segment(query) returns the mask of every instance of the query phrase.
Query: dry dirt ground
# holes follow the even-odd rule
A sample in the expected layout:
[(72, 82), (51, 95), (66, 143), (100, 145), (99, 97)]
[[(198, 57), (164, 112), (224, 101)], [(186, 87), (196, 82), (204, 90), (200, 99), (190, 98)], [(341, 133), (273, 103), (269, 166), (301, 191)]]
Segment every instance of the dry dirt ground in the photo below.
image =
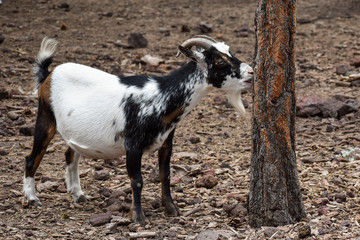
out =
[[(302, 222), (289, 226), (254, 229), (248, 226), (246, 211), (241, 207), (245, 204), (249, 186), (251, 146), (251, 118), (240, 118), (228, 104), (220, 92), (214, 92), (203, 99), (195, 109), (177, 129), (172, 165), (172, 193), (183, 215), (172, 218), (165, 217), (160, 202), (160, 185), (157, 179), (157, 164), (156, 153), (145, 156), (143, 162), (145, 185), (143, 191), (143, 205), (147, 221), (146, 227), (120, 222), (121, 216), (126, 219), (131, 196), (123, 158), (104, 161), (87, 159), (82, 160), (80, 164), (82, 187), (91, 200), (84, 204), (74, 204), (64, 185), (64, 154), (66, 147), (59, 136), (53, 140), (37, 172), (38, 196), (43, 203), (43, 207), (26, 207), (22, 193), (24, 157), (29, 153), (32, 143), (28, 125), (34, 123), (37, 110), (37, 102), (31, 70), (35, 55), (44, 36), (56, 37), (61, 42), (52, 66), (69, 61), (89, 65), (118, 75), (135, 74), (164, 74), (187, 62), (183, 57), (175, 58), (177, 45), (188, 38), (208, 29), (199, 25), (203, 21), (211, 25), (209, 35), (230, 45), (233, 53), (242, 60), (251, 63), (254, 49), (254, 21), (256, 1), (244, 0), (208, 1), (128, 0), (124, 1), (106, 0), (101, 1), (89, 0), (68, 1), (60, 0), (3, 0), (0, 10), (0, 32), (3, 40), (0, 46), (0, 80), (1, 94), (0, 119), (0, 239), (128, 239), (133, 232), (153, 232), (156, 239), (295, 239), (302, 237), (308, 239), (360, 239), (360, 200), (359, 113), (350, 113), (340, 119), (315, 117), (297, 119), (297, 153), (298, 169), (307, 216)], [(307, 96), (318, 96), (325, 99), (335, 95), (340, 95), (360, 101), (359, 87), (352, 86), (335, 73), (336, 66), (345, 65), (351, 73), (359, 73), (360, 69), (348, 65), (352, 60), (360, 57), (360, 4), (358, 0), (339, 1), (313, 0), (298, 1), (297, 19), (297, 99)], [(128, 35), (139, 31), (149, 41), (146, 48), (128, 49), (118, 45), (127, 44)], [(94, 215), (113, 211), (112, 223), (99, 226), (92, 226), (90, 220)], [(210, 189), (195, 186), (196, 181), (211, 173), (219, 183)], [(158, 66), (150, 66), (140, 60), (145, 54), (160, 57), (165, 61)], [(244, 97), (251, 107), (251, 94), (247, 93)], [(231, 211), (231, 206), (236, 206), (237, 210)]]

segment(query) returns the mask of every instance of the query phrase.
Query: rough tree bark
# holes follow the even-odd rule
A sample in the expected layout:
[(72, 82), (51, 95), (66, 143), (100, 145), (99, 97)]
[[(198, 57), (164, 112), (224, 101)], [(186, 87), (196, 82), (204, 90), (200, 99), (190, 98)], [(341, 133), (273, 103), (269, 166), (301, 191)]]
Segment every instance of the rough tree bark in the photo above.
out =
[(255, 18), (256, 34), (256, 40), (254, 60), (255, 66), (255, 77), (253, 89), (253, 116), (252, 120), (253, 128), (250, 188), (249, 197), (249, 226), (257, 227), (265, 225), (270, 226), (276, 226), (294, 223), (306, 216), (303, 204), (297, 171), (295, 151), (295, 32), (295, 6), (296, 0), (259, 0)]

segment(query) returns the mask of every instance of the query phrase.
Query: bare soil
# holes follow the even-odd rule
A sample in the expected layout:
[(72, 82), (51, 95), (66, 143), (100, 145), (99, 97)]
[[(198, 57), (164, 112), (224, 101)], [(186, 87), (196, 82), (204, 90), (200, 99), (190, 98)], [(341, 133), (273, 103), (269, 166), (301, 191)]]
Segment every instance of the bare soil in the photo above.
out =
[[(82, 187), (92, 201), (82, 204), (74, 204), (72, 198), (65, 190), (64, 175), (64, 154), (66, 147), (59, 135), (54, 138), (36, 174), (36, 180), (41, 192), (37, 193), (44, 206), (39, 207), (27, 207), (22, 193), (24, 158), (30, 152), (33, 136), (26, 136), (27, 125), (36, 122), (37, 101), (32, 74), (32, 66), (43, 36), (57, 37), (61, 44), (52, 66), (70, 61), (92, 66), (120, 76), (131, 74), (165, 74), (185, 63), (185, 57), (175, 58), (177, 46), (190, 37), (208, 30), (199, 24), (204, 21), (211, 31), (207, 34), (230, 45), (233, 53), (245, 62), (251, 63), (254, 50), (254, 21), (256, 1), (243, 0), (209, 1), (128, 0), (124, 1), (106, 0), (101, 1), (89, 0), (68, 1), (58, 0), (3, 0), (0, 10), (0, 92), (0, 239), (129, 239), (129, 233), (146, 231), (155, 233), (155, 239), (283, 239), (360, 239), (360, 233), (360, 178), (360, 116), (359, 112), (350, 113), (340, 119), (315, 117), (297, 119), (297, 151), (298, 169), (307, 216), (302, 222), (287, 226), (253, 229), (248, 226), (246, 211), (229, 212), (230, 205), (245, 206), (249, 186), (251, 146), (251, 117), (242, 118), (230, 108), (221, 92), (214, 92), (205, 97), (195, 109), (177, 129), (172, 164), (172, 188), (173, 196), (181, 211), (181, 217), (166, 218), (160, 203), (160, 184), (157, 179), (157, 162), (156, 153), (143, 156), (143, 171), (145, 182), (143, 193), (143, 205), (147, 221), (147, 226), (107, 224), (95, 227), (90, 224), (91, 216), (110, 211), (106, 208), (116, 192), (123, 206), (112, 214), (126, 218), (131, 196), (128, 179), (123, 158), (105, 161), (101, 160), (83, 159), (80, 164)], [(337, 66), (344, 65), (353, 73), (359, 73), (360, 69), (348, 65), (353, 60), (360, 57), (360, 4), (358, 0), (341, 1), (331, 0), (298, 0), (297, 13), (297, 99), (307, 96), (318, 96), (325, 99), (338, 94), (360, 102), (359, 86), (352, 86), (335, 72)], [(119, 40), (126, 45), (129, 34), (138, 31), (149, 41), (146, 48), (127, 49), (119, 46)], [(210, 173), (218, 180), (217, 185), (209, 189), (195, 186), (195, 181)], [(157, 66), (150, 66), (139, 59), (147, 54), (163, 58), (164, 62)], [(96, 181), (95, 175), (99, 170), (111, 176)], [(251, 116), (251, 92), (243, 96), (249, 104), (248, 112)]]

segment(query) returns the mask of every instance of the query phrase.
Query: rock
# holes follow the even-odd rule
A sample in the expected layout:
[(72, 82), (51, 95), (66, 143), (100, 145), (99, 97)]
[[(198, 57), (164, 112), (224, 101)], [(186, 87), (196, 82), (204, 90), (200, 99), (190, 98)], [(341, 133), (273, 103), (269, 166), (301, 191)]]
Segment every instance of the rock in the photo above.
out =
[(35, 130), (35, 123), (29, 123), (31, 124), (27, 124), (20, 127), (19, 130), (20, 134), (24, 135), (25, 136), (34, 136)]
[(199, 137), (192, 137), (188, 140), (193, 144), (195, 144), (200, 142), (201, 141)]
[(211, 175), (206, 175), (196, 180), (195, 185), (197, 188), (204, 187), (208, 189), (212, 188), (218, 184), (218, 182), (217, 178)]
[(328, 208), (324, 207), (322, 207), (318, 209), (318, 214), (319, 216), (324, 215), (326, 216), (328, 212)]
[(122, 190), (116, 189), (118, 190), (114, 190), (113, 193), (112, 191), (109, 197), (112, 198), (117, 198), (121, 196), (127, 197), (126, 196), (128, 195)]
[(200, 32), (205, 34), (209, 33), (213, 31), (212, 26), (213, 28), (213, 25), (208, 23), (204, 21), (201, 21), (199, 25)]
[(337, 193), (336, 195), (335, 193), (335, 198), (336, 202), (341, 203), (346, 202), (347, 200), (347, 198), (345, 194), (343, 193)]
[(29, 236), (34, 236), (34, 234), (31, 230), (27, 230), (24, 232), (26, 236), (31, 237)]
[(197, 237), (196, 239), (199, 240), (215, 240), (219, 239), (219, 233), (218, 233), (215, 231), (210, 230), (206, 230), (201, 232), (200, 232)]
[(128, 45), (132, 47), (133, 48), (143, 48), (147, 47), (148, 43), (147, 39), (140, 33), (131, 33), (128, 39)]
[(283, 232), (285, 231), (280, 230), (275, 227), (268, 227), (264, 229), (264, 235), (266, 238), (267, 239), (271, 238), (274, 239), (283, 239), (285, 233)]
[(46, 181), (47, 182), (37, 184), (37, 186), (36, 187), (39, 192), (46, 191), (54, 191), (58, 188), (59, 184), (58, 182)]
[(110, 222), (112, 217), (111, 211), (103, 214), (97, 214), (90, 217), (90, 224), (95, 227), (105, 225), (105, 224)]
[(123, 202), (117, 199), (110, 205), (111, 206), (106, 207), (106, 210), (110, 212), (122, 211), (123, 209)]
[(144, 56), (141, 59), (141, 61), (145, 62), (147, 64), (153, 66), (158, 66), (159, 64), (164, 62), (165, 61), (161, 58), (152, 56), (148, 54)]
[(351, 191), (347, 191), (346, 194), (346, 196), (350, 198), (354, 198), (355, 196), (353, 192)]
[(12, 120), (14, 121), (18, 119), (20, 115), (13, 111), (11, 111), (7, 113), (7, 117)]
[(0, 149), (0, 156), (4, 156), (9, 154), (9, 151), (4, 149)]
[(57, 6), (67, 12), (70, 11), (70, 5), (68, 3), (64, 2), (62, 3), (61, 3)]
[(99, 171), (95, 171), (94, 178), (94, 179), (102, 181), (108, 180), (110, 178), (110, 174), (109, 170), (105, 169)]
[(329, 203), (329, 199), (327, 198), (320, 198), (316, 200), (316, 204), (319, 205), (323, 206)]
[(338, 75), (347, 75), (345, 74), (353, 69), (350, 66), (346, 65), (338, 65), (340, 66), (336, 66), (336, 71), (334, 72)]
[(0, 35), (0, 44), (2, 44), (4, 42), (5, 38), (3, 34), (1, 32)]
[(98, 192), (99, 194), (103, 196), (108, 197), (110, 196), (110, 192), (108, 188), (104, 187), (103, 187), (99, 189)]
[[(3, 88), (1, 89), (0, 90), (0, 100), (6, 99), (10, 97), (9, 93), (10, 92)], [(1, 39), (1, 35), (0, 37)]]
[(301, 98), (297, 100), (296, 107), (296, 116), (301, 117), (309, 117), (314, 116), (321, 115), (321, 109), (319, 108), (319, 104), (324, 101), (318, 96), (314, 95), (312, 96), (304, 96)]
[(118, 225), (122, 226), (126, 226), (130, 224), (131, 222), (131, 220), (130, 219), (119, 216), (112, 216), (112, 218), (111, 222), (117, 223)]
[(349, 104), (345, 102), (340, 101), (337, 99), (333, 97), (325, 101), (318, 105), (320, 109), (322, 112), (322, 116), (326, 118), (329, 117), (336, 118), (340, 118), (345, 115), (352, 112), (357, 111), (357, 110), (358, 109), (354, 108), (354, 104)]
[(350, 64), (350, 66), (353, 66), (357, 68), (360, 67), (360, 58), (355, 58), (357, 59), (353, 59)]
[(190, 32), (190, 27), (189, 26), (184, 24), (184, 25), (181, 26), (181, 32)]
[(298, 232), (298, 237), (301, 238), (305, 238), (311, 235), (311, 230), (310, 226), (306, 225), (304, 226), (299, 227)]
[(243, 217), (247, 215), (247, 209), (241, 204), (237, 204), (233, 203), (235, 204), (227, 204), (223, 206), (224, 211), (230, 215), (230, 216), (237, 217)]

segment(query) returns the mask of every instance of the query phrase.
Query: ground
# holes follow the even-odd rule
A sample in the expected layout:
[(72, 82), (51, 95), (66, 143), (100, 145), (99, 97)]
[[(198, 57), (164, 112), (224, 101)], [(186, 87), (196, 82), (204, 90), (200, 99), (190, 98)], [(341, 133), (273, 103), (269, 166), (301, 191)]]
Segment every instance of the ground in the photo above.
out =
[[(157, 179), (157, 164), (156, 153), (145, 156), (143, 162), (144, 185), (143, 194), (143, 205), (147, 221), (146, 227), (126, 223), (124, 227), (113, 218), (112, 223), (95, 227), (90, 220), (102, 213), (111, 212), (115, 216), (126, 218), (131, 195), (123, 158), (108, 160), (83, 159), (80, 164), (82, 186), (91, 201), (83, 204), (74, 204), (64, 185), (64, 153), (66, 148), (59, 135), (52, 141), (36, 175), (39, 197), (44, 205), (40, 207), (27, 207), (22, 193), (24, 158), (30, 151), (33, 136), (28, 136), (37, 114), (37, 101), (32, 74), (32, 66), (43, 36), (57, 37), (60, 45), (52, 66), (69, 61), (89, 65), (120, 76), (134, 74), (165, 74), (185, 63), (185, 57), (175, 58), (177, 46), (190, 37), (204, 32), (220, 41), (225, 41), (237, 57), (251, 64), (254, 51), (254, 21), (256, 2), (247, 0), (205, 1), (129, 0), (125, 1), (105, 0), (101, 1), (89, 0), (68, 1), (60, 0), (4, 0), (0, 8), (0, 82), (1, 94), (0, 117), (0, 237), (7, 239), (127, 239), (132, 232), (154, 232), (157, 239), (267, 239), (271, 238), (286, 239), (355, 239), (360, 238), (359, 168), (359, 140), (360, 115), (357, 111), (340, 118), (297, 118), (297, 153), (298, 171), (307, 217), (299, 223), (281, 227), (264, 227), (256, 230), (248, 226), (245, 205), (249, 187), (251, 146), (251, 117), (240, 117), (227, 103), (221, 92), (211, 92), (177, 128), (172, 165), (172, 193), (181, 213), (180, 217), (166, 217), (160, 204), (160, 185)], [(297, 100), (307, 96), (316, 96), (326, 99), (337, 94), (360, 102), (359, 86), (352, 86), (335, 73), (336, 67), (344, 65), (350, 72), (359, 73), (359, 68), (351, 67), (349, 63), (360, 56), (359, 5), (357, 0), (342, 1), (330, 0), (302, 0), (297, 3), (296, 74)], [(148, 41), (147, 47), (132, 49), (124, 47), (130, 34), (139, 31)], [(157, 66), (150, 66), (140, 60), (146, 54), (162, 58), (164, 62)], [(209, 175), (213, 175), (217, 185), (207, 188), (196, 186), (196, 182)], [(251, 116), (251, 92), (243, 95), (249, 106), (248, 111)]]

